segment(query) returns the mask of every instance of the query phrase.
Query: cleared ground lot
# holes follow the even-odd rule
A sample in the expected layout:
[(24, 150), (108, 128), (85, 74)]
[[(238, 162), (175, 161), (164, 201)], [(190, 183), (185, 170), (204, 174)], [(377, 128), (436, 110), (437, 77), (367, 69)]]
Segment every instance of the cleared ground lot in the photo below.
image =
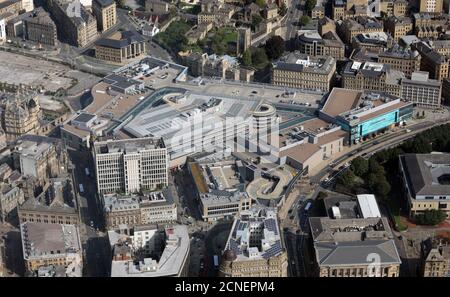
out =
[(22, 84), (36, 86), (43, 86), (45, 90), (54, 92), (60, 88), (66, 89), (72, 86), (74, 82), (80, 81), (78, 85), (83, 84), (82, 88), (90, 87), (90, 84), (85, 82), (96, 83), (96, 78), (89, 75), (81, 75), (81, 72), (70, 69), (68, 66), (53, 62), (20, 55), (7, 52), (0, 52), (0, 81), (12, 84)]

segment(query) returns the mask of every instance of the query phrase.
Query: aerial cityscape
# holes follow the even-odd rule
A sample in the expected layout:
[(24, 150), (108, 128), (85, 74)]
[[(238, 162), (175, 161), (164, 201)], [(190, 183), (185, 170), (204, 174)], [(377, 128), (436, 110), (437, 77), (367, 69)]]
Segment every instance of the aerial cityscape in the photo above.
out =
[(383, 277), (450, 277), (450, 0), (0, 0), (0, 277)]

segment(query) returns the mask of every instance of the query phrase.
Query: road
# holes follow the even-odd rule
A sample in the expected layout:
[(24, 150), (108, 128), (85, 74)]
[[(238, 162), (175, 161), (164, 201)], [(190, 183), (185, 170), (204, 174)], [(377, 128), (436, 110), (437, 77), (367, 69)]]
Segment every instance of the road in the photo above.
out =
[[(69, 149), (69, 157), (72, 163), (75, 164), (73, 172), (75, 186), (78, 196), (77, 202), (80, 210), (80, 232), (84, 251), (85, 269), (84, 275), (91, 276), (107, 276), (109, 269), (106, 264), (110, 262), (109, 253), (109, 243), (106, 235), (98, 230), (104, 230), (105, 227), (102, 207), (98, 197), (94, 174), (94, 166), (92, 156), (89, 151), (77, 151)], [(80, 193), (79, 184), (83, 185), (84, 191)], [(86, 176), (85, 168), (88, 168), (90, 175)]]
[[(413, 137), (417, 134), (435, 126), (441, 125), (449, 121), (449, 118), (437, 121), (426, 121), (406, 127), (412, 132), (406, 133), (406, 129), (400, 133), (388, 134), (374, 139), (365, 143), (360, 146), (355, 146), (355, 149), (340, 157), (333, 161), (333, 166), (328, 165), (315, 175), (311, 177), (311, 182), (317, 184), (330, 172), (333, 170), (333, 167), (338, 167), (350, 161), (358, 156), (369, 156), (379, 151), (381, 151), (387, 148), (393, 147)], [(339, 171), (345, 170), (343, 168)]]
[(299, 9), (300, 4), (301, 0), (293, 0), (292, 3), (287, 12), (287, 17), (283, 20), (282, 25), (286, 27), (286, 33), (285, 40), (287, 41), (291, 39), (295, 38), (298, 28), (299, 30), (298, 23), (300, 18), (303, 14), (303, 11)]

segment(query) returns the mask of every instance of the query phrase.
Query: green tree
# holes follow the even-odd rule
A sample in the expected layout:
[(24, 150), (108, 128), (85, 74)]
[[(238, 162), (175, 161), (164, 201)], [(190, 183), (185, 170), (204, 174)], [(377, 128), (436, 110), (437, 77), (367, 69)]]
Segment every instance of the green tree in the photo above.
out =
[(272, 36), (272, 37), (268, 39), (265, 45), (265, 50), (267, 55), (269, 59), (274, 60), (272, 59), (277, 59), (284, 53), (285, 49), (285, 43), (283, 38), (279, 36)]
[(365, 159), (361, 157), (356, 157), (352, 162), (350, 168), (355, 174), (356, 175), (361, 177), (365, 175), (368, 172), (369, 168), (369, 162)]
[(415, 219), (418, 224), (423, 225), (436, 225), (444, 221), (446, 217), (446, 216), (445, 212), (441, 210), (431, 209), (429, 210), (425, 210), (422, 214), (416, 215)]
[(278, 14), (281, 16), (285, 16), (287, 12), (287, 7), (285, 3), (283, 2), (278, 11)]
[(375, 195), (384, 199), (387, 198), (388, 195), (391, 189), (391, 187), (387, 180), (385, 178), (383, 179), (379, 179), (375, 185), (374, 187), (374, 191)]
[(305, 15), (304, 15), (300, 18), (299, 22), (301, 26), (306, 26), (310, 21), (311, 20), (309, 16)]
[(326, 192), (320, 191), (317, 196), (316, 199), (317, 200), (322, 200), (328, 196), (328, 194)]
[(260, 8), (264, 8), (266, 5), (266, 1), (264, 0), (255, 0), (255, 2)]
[(117, 6), (120, 8), (125, 8), (125, 0), (116, 0)]
[(381, 176), (385, 174), (385, 170), (384, 170), (383, 166), (381, 166), (379, 162), (374, 158), (370, 158), (368, 163), (369, 165), (369, 172), (374, 174), (381, 175)]
[(252, 24), (251, 24), (254, 30), (256, 30), (256, 27), (257, 29), (260, 23), (261, 23), (263, 19), (262, 19), (261, 15), (257, 14), (253, 14), (255, 15), (252, 15)]
[(256, 48), (252, 55), (252, 64), (256, 67), (262, 68), (263, 67), (268, 63), (268, 59), (265, 50), (262, 48)]
[(350, 170), (347, 170), (341, 174), (339, 176), (337, 179), (337, 183), (339, 183), (341, 185), (349, 188), (350, 191), (353, 186), (355, 181), (355, 177), (356, 177), (352, 170), (348, 169)]
[(251, 66), (252, 64), (252, 55), (250, 50), (246, 50), (243, 54), (242, 57), (242, 61), (245, 66)]
[(310, 13), (315, 6), (316, 6), (317, 2), (317, 0), (306, 0), (305, 5), (305, 11), (308, 13)]

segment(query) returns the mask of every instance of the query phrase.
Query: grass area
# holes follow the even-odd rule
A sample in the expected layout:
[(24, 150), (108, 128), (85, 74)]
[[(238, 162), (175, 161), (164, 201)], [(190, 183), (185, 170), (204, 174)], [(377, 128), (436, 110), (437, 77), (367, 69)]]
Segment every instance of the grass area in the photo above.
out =
[(391, 195), (390, 199), (387, 200), (386, 203), (392, 215), (393, 215), (396, 226), (396, 228), (400, 231), (404, 231), (408, 229), (408, 226), (402, 223), (400, 213), (400, 204), (398, 200), (398, 196), (396, 197), (391, 197), (394, 195)]
[(236, 42), (237, 40), (237, 32), (230, 32), (226, 34), (224, 38), (224, 42), (228, 43), (231, 42)]

